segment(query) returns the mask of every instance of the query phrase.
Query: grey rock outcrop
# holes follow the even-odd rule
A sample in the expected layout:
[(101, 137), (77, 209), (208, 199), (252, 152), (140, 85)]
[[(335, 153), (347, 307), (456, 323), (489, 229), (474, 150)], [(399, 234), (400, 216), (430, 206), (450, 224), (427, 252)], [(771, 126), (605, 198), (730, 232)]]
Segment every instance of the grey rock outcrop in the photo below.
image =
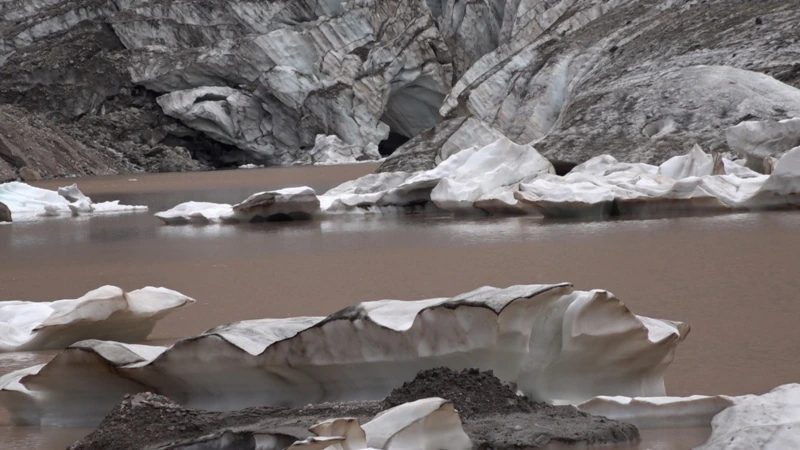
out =
[[(332, 136), (342, 142), (325, 149), (341, 149), (350, 158), (375, 157), (374, 145), (389, 153), (387, 138), (409, 140), (380, 170), (424, 169), (466, 146), (486, 144), (493, 136), (505, 136), (520, 144), (532, 143), (552, 160), (579, 162), (604, 152), (626, 161), (657, 162), (687, 151), (695, 142), (712, 151), (726, 150), (724, 130), (745, 120), (781, 120), (800, 114), (795, 87), (800, 86), (799, 33), (800, 10), (794, 0), (737, 1), (653, 0), (349, 0), (341, 2), (322, 0), (254, 2), (250, 0), (10, 0), (0, 7), (0, 103), (16, 103), (94, 152), (112, 155), (119, 162), (97, 164), (113, 172), (132, 170), (178, 170), (258, 164), (314, 163), (318, 136)], [(71, 173), (91, 173), (76, 165)], [(21, 165), (4, 161), (17, 172)]]
[(0, 202), (0, 222), (12, 222), (12, 215), (10, 209), (4, 203)]

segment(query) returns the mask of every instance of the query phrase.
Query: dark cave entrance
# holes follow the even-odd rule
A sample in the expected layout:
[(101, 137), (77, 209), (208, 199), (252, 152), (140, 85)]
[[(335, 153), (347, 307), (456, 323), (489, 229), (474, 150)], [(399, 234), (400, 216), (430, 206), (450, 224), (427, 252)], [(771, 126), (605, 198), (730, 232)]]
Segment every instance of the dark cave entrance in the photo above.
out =
[(395, 150), (410, 140), (410, 138), (402, 134), (398, 133), (394, 131), (390, 131), (388, 137), (384, 140), (380, 142), (378, 147), (380, 155), (384, 157), (391, 155)]

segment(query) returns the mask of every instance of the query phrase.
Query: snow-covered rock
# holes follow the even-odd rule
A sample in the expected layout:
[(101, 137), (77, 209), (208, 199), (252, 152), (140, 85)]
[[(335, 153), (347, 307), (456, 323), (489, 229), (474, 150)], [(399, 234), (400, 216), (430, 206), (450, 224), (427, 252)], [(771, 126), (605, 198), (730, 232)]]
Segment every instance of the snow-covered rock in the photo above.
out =
[(147, 211), (147, 206), (120, 205), (118, 201), (94, 203), (78, 189), (76, 184), (59, 188), (57, 192), (47, 189), (37, 188), (21, 182), (0, 183), (0, 202), (5, 203), (16, 220), (47, 216), (78, 215), (96, 213), (121, 213)]
[(697, 450), (736, 449), (752, 449), (779, 450), (800, 447), (800, 388), (800, 384), (787, 384), (776, 388), (767, 394), (739, 399), (735, 404), (716, 415), (712, 422), (712, 433), (708, 440)]
[(234, 205), (203, 202), (185, 202), (165, 211), (154, 214), (167, 225), (186, 224), (230, 223), (291, 220), (308, 220), (320, 211), (320, 202), (314, 190), (308, 187), (296, 187), (270, 191), (260, 192), (252, 195), (240, 203)]
[(193, 303), (192, 299), (170, 289), (149, 287), (129, 292), (113, 286), (105, 286), (89, 292), (80, 298), (48, 302), (0, 301), (0, 352), (52, 349), (61, 349), (81, 340), (92, 339), (107, 339), (125, 342), (135, 342), (144, 340), (152, 330), (156, 322), (177, 308)]
[(288, 449), (373, 450), (466, 450), (472, 448), (472, 443), (462, 427), (461, 421), (451, 402), (440, 398), (427, 398), (400, 405), (382, 412), (361, 427), (355, 418), (330, 419), (309, 428), (316, 436), (295, 443)]
[(726, 134), (727, 143), (731, 150), (738, 153), (741, 157), (746, 158), (747, 166), (751, 169), (763, 173), (772, 173), (765, 170), (765, 159), (772, 157), (778, 157), (785, 152), (800, 145), (800, 117), (778, 121), (746, 121), (727, 129)]
[(229, 410), (258, 405), (302, 405), (323, 401), (379, 399), (423, 369), (438, 367), (491, 369), (503, 381), (515, 383), (520, 391), (534, 399), (577, 403), (599, 395), (664, 396), (663, 375), (678, 345), (690, 331), (686, 324), (637, 316), (613, 295), (603, 290), (581, 291), (566, 284), (515, 286), (504, 289), (486, 287), (454, 297), (414, 301), (385, 300), (358, 304), (328, 316), (251, 320), (214, 328), (199, 336), (179, 341), (171, 347), (135, 346), (112, 342), (84, 341), (67, 348), (47, 364), (9, 374), (0, 380), (0, 403), (17, 423), (60, 424), (77, 420), (96, 424), (123, 394), (154, 390), (188, 406), (216, 410)]

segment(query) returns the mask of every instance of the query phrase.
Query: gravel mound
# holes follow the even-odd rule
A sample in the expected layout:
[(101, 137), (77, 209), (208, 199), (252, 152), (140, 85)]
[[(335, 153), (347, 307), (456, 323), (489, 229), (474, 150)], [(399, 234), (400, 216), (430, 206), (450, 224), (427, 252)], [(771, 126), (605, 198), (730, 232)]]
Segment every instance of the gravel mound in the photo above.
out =
[(489, 415), (533, 412), (538, 405), (530, 402), (527, 398), (517, 395), (514, 389), (503, 383), (490, 371), (482, 372), (477, 369), (465, 369), (460, 372), (444, 367), (440, 367), (419, 372), (413, 381), (407, 382), (392, 391), (390, 395), (383, 401), (383, 407), (388, 408), (420, 399), (432, 397), (440, 397), (451, 401), (462, 418), (470, 418)]

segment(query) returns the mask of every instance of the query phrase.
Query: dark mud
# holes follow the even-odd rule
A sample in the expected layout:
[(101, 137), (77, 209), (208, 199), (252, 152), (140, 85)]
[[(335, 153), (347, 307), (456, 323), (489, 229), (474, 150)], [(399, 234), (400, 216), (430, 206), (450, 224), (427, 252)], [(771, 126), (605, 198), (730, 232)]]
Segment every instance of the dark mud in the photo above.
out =
[(553, 441), (572, 443), (609, 444), (639, 440), (639, 432), (633, 425), (583, 413), (570, 406), (556, 406), (528, 401), (525, 397), (516, 396), (512, 387), (505, 385), (490, 372), (471, 370), (456, 372), (444, 367), (420, 372), (415, 379), (396, 389), (384, 401), (350, 402), (311, 405), (297, 409), (278, 407), (259, 407), (230, 412), (215, 412), (187, 409), (162, 396), (146, 393), (128, 396), (112, 410), (96, 430), (72, 446), (71, 450), (147, 448), (172, 449), (256, 449), (257, 436), (268, 435), (276, 448), (283, 448), (295, 440), (310, 436), (307, 428), (323, 420), (339, 417), (354, 417), (364, 424), (381, 411), (406, 402), (436, 396), (451, 400), (461, 415), (464, 428), (476, 449), (511, 449), (541, 447)]

